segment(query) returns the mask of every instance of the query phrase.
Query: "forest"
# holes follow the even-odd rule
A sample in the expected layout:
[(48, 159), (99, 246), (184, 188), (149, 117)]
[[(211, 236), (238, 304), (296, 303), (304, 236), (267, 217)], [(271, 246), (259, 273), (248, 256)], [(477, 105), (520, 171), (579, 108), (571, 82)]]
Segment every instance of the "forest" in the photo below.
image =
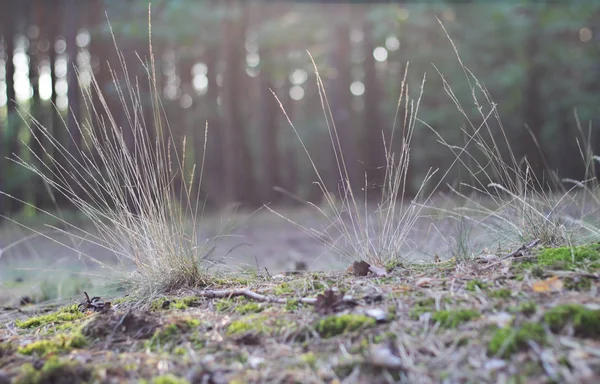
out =
[[(429, 169), (444, 168), (455, 156), (438, 143), (437, 133), (449, 143), (459, 145), (468, 139), (462, 129), (464, 120), (444, 91), (444, 79), (450, 83), (458, 99), (469, 97), (471, 92), (443, 26), (457, 46), (461, 57), (494, 98), (515, 158), (526, 159), (543, 185), (562, 178), (585, 179), (580, 152), (584, 144), (599, 153), (600, 138), (595, 132), (600, 102), (600, 7), (593, 1), (565, 2), (500, 2), (494, 3), (434, 1), (399, 4), (318, 4), (307, 2), (280, 2), (155, 0), (152, 4), (152, 47), (161, 99), (176, 143), (199, 166), (205, 143), (207, 148), (201, 193), (211, 207), (235, 203), (254, 207), (266, 203), (294, 204), (289, 195), (308, 200), (319, 198), (314, 173), (278, 102), (298, 130), (332, 191), (339, 182), (311, 57), (323, 78), (333, 118), (340, 132), (341, 147), (346, 157), (349, 180), (360, 185), (366, 177), (373, 189), (381, 182), (381, 167), (385, 166), (382, 133), (392, 130), (403, 74), (407, 70), (411, 93), (415, 93), (425, 73), (427, 77), (418, 117), (425, 123), (415, 127), (407, 195), (414, 194)], [(147, 2), (141, 1), (96, 0), (2, 1), (0, 60), (0, 190), (18, 199), (0, 195), (0, 214), (9, 215), (32, 211), (31, 206), (47, 209), (69, 204), (59, 196), (51, 197), (42, 180), (10, 159), (47, 162), (53, 153), (44, 153), (45, 139), (27, 126), (35, 118), (66, 148), (82, 148), (86, 139), (76, 132), (76, 124), (87, 117), (82, 98), (93, 74), (119, 126), (128, 130), (111, 72), (119, 63), (115, 43), (123, 54), (129, 77), (137, 82), (144, 109), (151, 115), (150, 92), (146, 70), (150, 55)], [(446, 175), (442, 185), (457, 185), (471, 175), (458, 164)], [(204, 144), (204, 126), (208, 124), (208, 136)]]

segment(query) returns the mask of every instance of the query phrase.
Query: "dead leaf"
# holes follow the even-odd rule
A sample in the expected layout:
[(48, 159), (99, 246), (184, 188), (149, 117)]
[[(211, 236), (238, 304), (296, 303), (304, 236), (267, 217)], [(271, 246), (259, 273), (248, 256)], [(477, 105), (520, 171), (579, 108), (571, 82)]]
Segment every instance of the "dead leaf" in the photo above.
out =
[(368, 355), (367, 360), (372, 365), (389, 369), (400, 369), (403, 367), (402, 360), (398, 355), (396, 348), (392, 345), (376, 345), (371, 348)]
[(370, 270), (371, 265), (368, 263), (364, 261), (355, 261), (352, 266), (352, 269), (354, 276), (367, 276)]
[(427, 277), (422, 277), (416, 281), (415, 285), (419, 287), (426, 287), (430, 286), (433, 281), (435, 281), (435, 279)]
[(314, 305), (315, 310), (320, 314), (324, 315), (337, 312), (349, 307), (357, 305), (354, 301), (344, 301), (344, 293), (337, 293), (332, 290), (326, 290), (323, 294), (319, 294)]
[(556, 276), (551, 277), (544, 280), (535, 281), (532, 285), (532, 289), (536, 292), (540, 293), (551, 292), (558, 292), (563, 290), (564, 285), (562, 281)]
[(380, 308), (372, 308), (365, 310), (365, 314), (370, 317), (374, 318), (377, 322), (384, 322), (388, 317), (388, 312)]
[(372, 265), (369, 267), (369, 271), (373, 273), (375, 276), (380, 277), (385, 277), (388, 275), (386, 269)]

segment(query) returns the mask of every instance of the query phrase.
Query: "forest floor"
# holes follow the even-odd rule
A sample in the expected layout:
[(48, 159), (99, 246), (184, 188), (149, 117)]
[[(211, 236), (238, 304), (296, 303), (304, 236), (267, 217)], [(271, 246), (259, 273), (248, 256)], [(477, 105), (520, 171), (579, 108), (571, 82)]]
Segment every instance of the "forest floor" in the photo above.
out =
[[(357, 269), (339, 269), (335, 272), (298, 272), (281, 273), (260, 267), (201, 289), (176, 292), (171, 296), (154, 298), (148, 310), (137, 309), (124, 294), (85, 301), (83, 292), (66, 304), (32, 304), (3, 307), (0, 334), (0, 382), (33, 383), (124, 382), (179, 383), (386, 383), (391, 382), (432, 383), (499, 382), (503, 383), (596, 382), (600, 376), (600, 303), (598, 299), (600, 259), (600, 244), (591, 244), (570, 248), (543, 248), (531, 243), (513, 252), (493, 252), (469, 261), (450, 259), (427, 264), (391, 265), (386, 274), (359, 276)], [(90, 295), (98, 295), (93, 287), (85, 289)]]

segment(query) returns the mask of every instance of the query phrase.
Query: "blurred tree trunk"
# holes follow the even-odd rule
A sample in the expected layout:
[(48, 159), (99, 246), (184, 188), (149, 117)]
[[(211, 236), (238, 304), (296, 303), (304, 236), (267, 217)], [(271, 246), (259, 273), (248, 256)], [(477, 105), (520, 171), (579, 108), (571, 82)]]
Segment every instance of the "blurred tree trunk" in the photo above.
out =
[[(29, 76), (33, 92), (31, 103), (31, 113), (41, 124), (44, 120), (43, 116), (45, 111), (43, 111), (39, 91), (39, 64), (41, 52), (39, 50), (39, 42), (44, 36), (45, 31), (44, 22), (45, 6), (42, 0), (35, 0), (31, 7), (31, 20), (34, 25), (38, 27), (37, 31), (37, 35), (30, 35), (28, 55), (29, 55)], [(36, 158), (44, 161), (45, 156), (43, 152), (44, 144), (44, 138), (37, 124), (31, 124), (32, 135), (30, 143), (31, 151), (35, 154)], [(36, 207), (40, 208), (44, 206), (44, 199), (46, 190), (43, 186), (43, 181), (39, 176), (34, 176), (34, 187), (32, 188), (33, 198), (33, 203)], [(45, 166), (38, 164), (39, 168), (45, 172)], [(31, 161), (36, 161), (32, 158)]]
[(227, 4), (230, 13), (223, 24), (224, 32), (224, 39), (223, 43), (224, 51), (225, 72), (223, 78), (224, 95), (223, 99), (226, 123), (223, 132), (223, 155), (225, 159), (225, 172), (226, 188), (225, 192), (230, 201), (253, 204), (257, 203), (253, 174), (252, 160), (249, 147), (249, 143), (245, 134), (245, 127), (242, 106), (244, 99), (245, 39), (244, 3), (237, 0), (229, 0)]
[(67, 65), (68, 101), (69, 111), (67, 121), (67, 126), (70, 138), (68, 148), (69, 152), (76, 157), (81, 149), (81, 132), (77, 126), (80, 116), (81, 109), (80, 106), (80, 90), (75, 69), (77, 65), (77, 55), (79, 50), (77, 45), (77, 41), (79, 13), (79, 8), (82, 4), (77, 0), (64, 0), (63, 4), (65, 17), (64, 24), (64, 31), (66, 42), (66, 51), (68, 56)]
[[(222, 205), (227, 200), (223, 198), (223, 193), (226, 189), (225, 183), (223, 179), (226, 153), (223, 150), (224, 146), (223, 141), (223, 126), (221, 123), (221, 117), (217, 100), (219, 96), (219, 88), (217, 84), (218, 66), (218, 47), (213, 45), (208, 48), (204, 56), (204, 61), (207, 71), (207, 92), (205, 96), (205, 100), (207, 113), (206, 122), (208, 126), (208, 134), (206, 146), (206, 165), (205, 169), (207, 178), (207, 183), (202, 182), (206, 189), (210, 199), (214, 201), (218, 205)], [(202, 165), (202, 153), (204, 142), (204, 130), (198, 130), (195, 147), (197, 155), (196, 160), (198, 166)]]
[(260, 122), (261, 166), (263, 177), (261, 181), (261, 199), (263, 203), (274, 201), (275, 196), (273, 188), (280, 184), (279, 170), (278, 135), (279, 128), (277, 123), (278, 111), (277, 102), (270, 90), (275, 88), (271, 78), (273, 71), (271, 64), (272, 58), (268, 49), (259, 46), (260, 68), (259, 80), (260, 88)]
[[(298, 195), (298, 180), (299, 174), (298, 169), (296, 147), (297, 149), (297, 138), (289, 128), (288, 134), (282, 135), (284, 159), (282, 162), (284, 165), (284, 174), (281, 180), (282, 186), (285, 190)], [(278, 92), (284, 100), (283, 103), (285, 110), (291, 121), (294, 122), (295, 120), (297, 105), (301, 101), (295, 101), (291, 98), (290, 91), (292, 84), (289, 75), (286, 77), (285, 84), (281, 92)], [(284, 118), (277, 105), (275, 113), (281, 122)], [(293, 68), (288, 63), (285, 74), (291, 74)], [(287, 119), (283, 120), (284, 125), (288, 124)]]
[(526, 80), (524, 92), (522, 117), (524, 122), (530, 131), (526, 130), (523, 133), (524, 153), (531, 167), (533, 173), (541, 184), (549, 181), (544, 179), (546, 169), (544, 165), (542, 149), (537, 147), (531, 136), (532, 134), (537, 140), (541, 140), (541, 134), (544, 124), (543, 97), (541, 88), (545, 70), (543, 64), (540, 60), (540, 40), (541, 28), (538, 11), (534, 10), (530, 16), (532, 18), (531, 25), (527, 38), (525, 47), (527, 60)]
[[(3, 34), (5, 41), (6, 63), (5, 75), (6, 81), (7, 106), (6, 129), (4, 136), (6, 152), (6, 157), (14, 158), (14, 155), (19, 155), (19, 140), (18, 135), (21, 123), (20, 118), (17, 112), (16, 96), (14, 84), (15, 66), (13, 60), (15, 48), (14, 40), (18, 25), (18, 16), (22, 10), (23, 2), (16, 2), (12, 9), (9, 7), (4, 8), (5, 19), (3, 25)], [(7, 199), (7, 213), (12, 213), (20, 211), (24, 207), (22, 203), (14, 199)], [(12, 195), (18, 198), (23, 198), (20, 185), (16, 185), (8, 190)], [(16, 166), (5, 159), (2, 161), (9, 167)]]
[[(364, 141), (366, 148), (366, 167), (367, 178), (369, 185), (369, 195), (380, 193), (381, 187), (385, 177), (385, 170), (386, 162), (384, 144), (382, 135), (383, 127), (380, 109), (379, 111), (381, 90), (378, 83), (377, 74), (373, 53), (375, 46), (373, 35), (373, 25), (365, 11), (362, 24), (364, 38), (363, 42), (364, 66), (364, 81), (365, 91), (363, 97), (364, 101), (363, 128)], [(386, 140), (391, 139), (387, 135)], [(387, 146), (391, 144), (386, 142)]]
[[(347, 178), (353, 188), (359, 188), (358, 183), (360, 181), (357, 164), (356, 140), (351, 119), (352, 112), (350, 86), (352, 82), (351, 69), (351, 61), (350, 23), (346, 18), (342, 19), (338, 16), (343, 12), (350, 12), (350, 7), (337, 5), (333, 8), (330, 8), (332, 23), (331, 55), (330, 60), (334, 74), (333, 78), (326, 83), (331, 84), (326, 91), (331, 95), (329, 99), (333, 120), (337, 130), (338, 137), (333, 139), (336, 144), (339, 137), (340, 152), (332, 160), (333, 171), (331, 171), (333, 178), (327, 182), (329, 191), (333, 193), (338, 192), (341, 186), (340, 181)], [(337, 171), (339, 166), (342, 170), (342, 175)]]

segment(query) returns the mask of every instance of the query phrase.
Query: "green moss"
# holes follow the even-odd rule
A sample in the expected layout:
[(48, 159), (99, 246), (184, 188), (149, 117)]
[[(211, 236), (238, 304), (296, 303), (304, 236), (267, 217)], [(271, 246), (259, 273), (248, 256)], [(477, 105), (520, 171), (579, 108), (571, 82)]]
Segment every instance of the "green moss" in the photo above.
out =
[(190, 383), (186, 380), (178, 377), (172, 374), (165, 374), (167, 375), (158, 376), (152, 379), (150, 383), (153, 384), (188, 384)]
[(182, 310), (186, 309), (190, 307), (195, 307), (199, 305), (200, 301), (198, 297), (194, 296), (188, 296), (190, 297), (176, 298), (160, 298), (152, 302), (150, 309), (154, 311), (159, 311), (163, 310), (176, 309)]
[(409, 314), (410, 318), (414, 320), (418, 320), (423, 313), (430, 312), (434, 311), (435, 300), (432, 298), (427, 298), (416, 301), (414, 305)]
[(518, 329), (512, 328), (510, 327), (497, 329), (492, 338), (488, 346), (488, 355), (494, 355), (499, 354), (502, 358), (507, 358), (514, 353), (528, 347), (528, 341), (534, 341), (540, 344), (545, 344), (546, 340), (546, 335), (543, 326), (537, 323), (525, 323)]
[(156, 330), (152, 337), (144, 343), (145, 347), (151, 350), (156, 351), (162, 349), (164, 349), (169, 346), (173, 347), (181, 337), (182, 334), (200, 325), (200, 321), (195, 319), (180, 319), (177, 321), (167, 325), (160, 329)]
[(600, 244), (591, 244), (574, 247), (568, 247), (548, 248), (541, 251), (537, 258), (537, 264), (554, 269), (566, 269), (571, 270), (577, 268), (590, 268), (595, 269), (600, 268)]
[(0, 343), (0, 358), (11, 355), (14, 352), (15, 348), (12, 343)]
[(225, 312), (231, 309), (234, 305), (234, 301), (230, 299), (222, 299), (218, 301), (217, 302), (215, 308), (218, 312)]
[(287, 294), (294, 293), (294, 290), (290, 283), (286, 282), (282, 282), (282, 283), (273, 288), (273, 294), (278, 296)]
[(475, 291), (476, 291), (478, 287), (480, 290), (486, 290), (488, 286), (489, 285), (477, 279), (475, 279), (467, 282), (466, 286), (466, 290), (474, 292)]
[(243, 315), (251, 313), (258, 313), (263, 311), (264, 307), (260, 304), (252, 302), (247, 304), (236, 307), (234, 311), (239, 314)]
[(592, 288), (592, 283), (591, 279), (583, 277), (576, 277), (574, 278), (566, 278), (564, 281), (564, 285), (567, 290), (584, 291), (588, 291)]
[(237, 320), (231, 322), (227, 327), (226, 331), (227, 335), (232, 336), (241, 335), (249, 332), (266, 333), (267, 329), (265, 323), (268, 317), (261, 315), (249, 315)]
[(289, 312), (293, 312), (299, 309), (300, 303), (300, 301), (298, 300), (287, 300), (285, 306), (285, 310)]
[(22, 366), (20, 375), (16, 378), (15, 383), (19, 384), (64, 383), (72, 383), (87, 382), (91, 380), (93, 373), (89, 367), (81, 365), (75, 361), (69, 360), (61, 360), (54, 356), (46, 360), (41, 369), (36, 369), (32, 364), (28, 363)]
[(70, 351), (71, 349), (84, 347), (87, 343), (87, 339), (80, 333), (75, 333), (71, 335), (61, 334), (57, 335), (51, 339), (41, 340), (35, 341), (19, 348), (18, 352), (25, 355), (31, 355), (44, 356), (50, 353), (60, 353)]
[(521, 313), (527, 316), (530, 316), (534, 314), (537, 310), (537, 306), (535, 302), (532, 301), (531, 301), (520, 304), (517, 310)]
[(544, 320), (553, 332), (559, 332), (568, 324), (572, 324), (575, 334), (582, 337), (596, 338), (600, 338), (600, 310), (594, 310), (588, 309), (581, 305), (577, 304), (563, 304), (555, 307), (547, 311), (544, 315)]
[(461, 324), (480, 317), (480, 313), (474, 310), (466, 309), (461, 309), (459, 310), (450, 310), (438, 311), (433, 314), (432, 319), (436, 322), (440, 323), (441, 326), (447, 328), (457, 328)]
[(316, 355), (312, 352), (303, 353), (300, 357), (301, 360), (313, 369), (316, 369), (316, 365), (317, 361)]
[(324, 338), (327, 338), (354, 331), (363, 328), (374, 326), (376, 322), (375, 319), (365, 315), (346, 314), (344, 315), (333, 315), (320, 319), (315, 326), (316, 331)]
[(499, 289), (491, 292), (490, 291), (488, 295), (491, 297), (496, 298), (506, 299), (511, 297), (512, 296), (512, 292), (510, 289), (504, 288)]
[(69, 322), (86, 317), (87, 315), (83, 313), (79, 310), (77, 305), (73, 305), (63, 308), (56, 312), (45, 315), (34, 317), (24, 320), (16, 320), (15, 325), (19, 328), (25, 329), (38, 327), (49, 324), (55, 324), (60, 323)]

